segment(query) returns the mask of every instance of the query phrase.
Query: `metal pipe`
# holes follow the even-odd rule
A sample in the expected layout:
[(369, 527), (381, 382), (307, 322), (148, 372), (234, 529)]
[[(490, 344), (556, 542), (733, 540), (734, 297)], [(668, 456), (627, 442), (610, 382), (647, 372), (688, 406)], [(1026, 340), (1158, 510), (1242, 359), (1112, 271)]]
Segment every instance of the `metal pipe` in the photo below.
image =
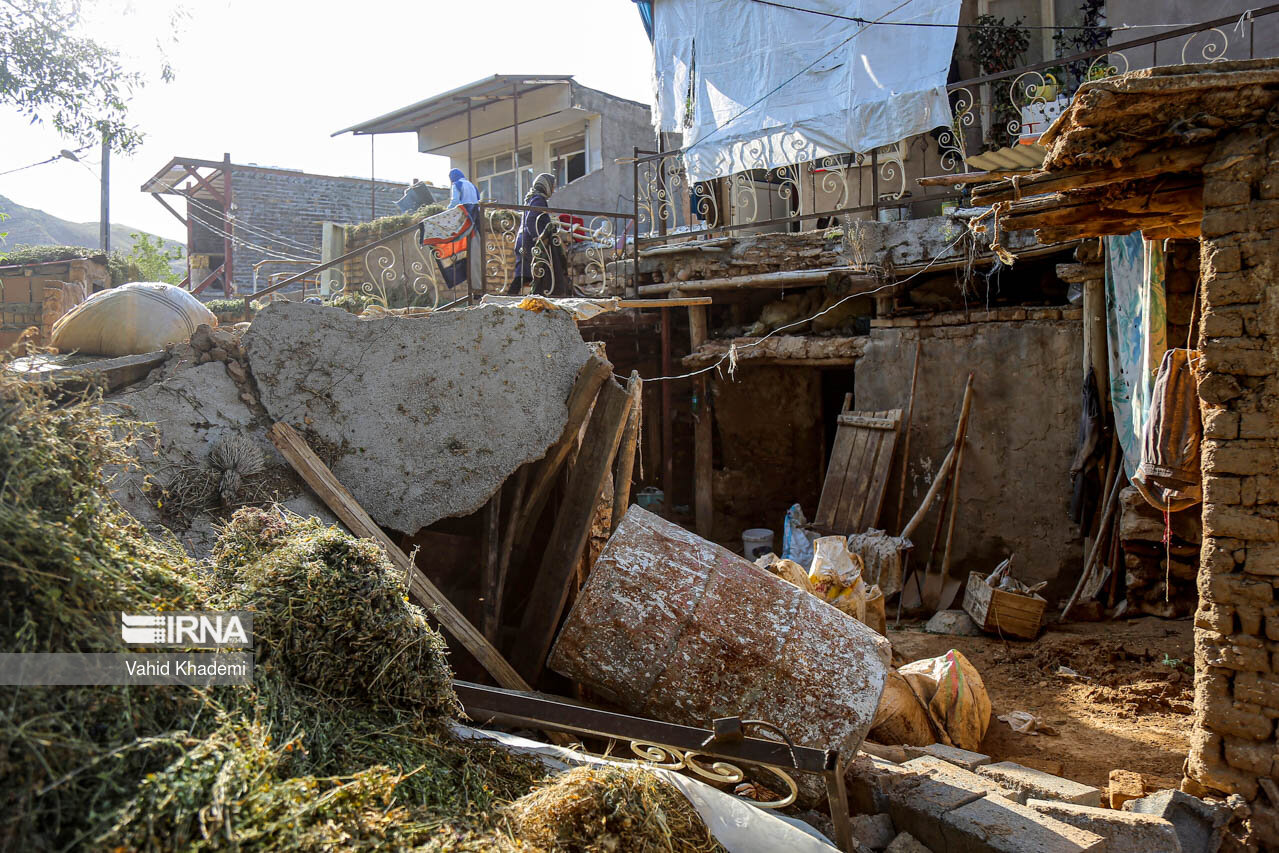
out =
[[(670, 381), (661, 382), (662, 452), (664, 504), (664, 513), (668, 518), (672, 515), (673, 501), (673, 451), (672, 394)], [(661, 345), (662, 375), (667, 378), (673, 374), (673, 362), (671, 350), (671, 316), (669, 308), (662, 308), (661, 313)]]
[(229, 298), (234, 292), (233, 265), (233, 245), (234, 235), (233, 231), (234, 223), (231, 213), (233, 204), (232, 185), (232, 173), (230, 157), (229, 153), (224, 153), (223, 164), (224, 187), (223, 199), (224, 250), (223, 273), (224, 295)]

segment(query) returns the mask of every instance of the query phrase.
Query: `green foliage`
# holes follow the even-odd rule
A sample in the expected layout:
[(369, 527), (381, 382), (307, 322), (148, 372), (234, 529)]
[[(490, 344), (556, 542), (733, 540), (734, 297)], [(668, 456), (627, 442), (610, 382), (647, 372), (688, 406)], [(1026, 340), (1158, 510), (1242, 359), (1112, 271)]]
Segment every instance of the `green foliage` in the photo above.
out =
[(397, 231), (408, 227), (425, 218), (442, 212), (445, 208), (443, 204), (434, 203), (425, 205), (410, 213), (393, 215), (378, 218), (369, 222), (345, 226), (344, 232), (348, 250), (363, 244), (374, 241)]
[(242, 298), (217, 298), (205, 302), (204, 306), (218, 317), (220, 321), (238, 322), (251, 319), (253, 314), (260, 309), (260, 304), (250, 300), (246, 313), (246, 301)]
[(125, 261), (130, 267), (130, 271), (136, 271), (137, 277), (133, 279), (139, 281), (162, 282), (176, 285), (182, 280), (173, 269), (172, 262), (182, 260), (184, 250), (175, 246), (172, 251), (166, 249), (162, 240), (141, 232), (134, 232), (130, 235), (134, 242), (130, 252), (125, 257)]
[(1010, 24), (1002, 17), (985, 14), (976, 18), (974, 27), (969, 30), (968, 39), (971, 55), (982, 74), (992, 74), (1015, 69), (1030, 44), (1030, 32), (1019, 17)]
[[(81, 4), (79, 0), (4, 0), (0, 5), (0, 101), (33, 121), (47, 121), (61, 134), (86, 144), (99, 143), (105, 135), (117, 150), (131, 151), (141, 142), (141, 133), (126, 121), (127, 99), (145, 82), (139, 73), (125, 69), (117, 52), (81, 34)], [(160, 72), (167, 81), (172, 75), (167, 66)]]
[(99, 250), (86, 247), (68, 246), (33, 245), (20, 244), (9, 251), (0, 253), (0, 264), (12, 265), (54, 262), (85, 258), (101, 258), (103, 253)]

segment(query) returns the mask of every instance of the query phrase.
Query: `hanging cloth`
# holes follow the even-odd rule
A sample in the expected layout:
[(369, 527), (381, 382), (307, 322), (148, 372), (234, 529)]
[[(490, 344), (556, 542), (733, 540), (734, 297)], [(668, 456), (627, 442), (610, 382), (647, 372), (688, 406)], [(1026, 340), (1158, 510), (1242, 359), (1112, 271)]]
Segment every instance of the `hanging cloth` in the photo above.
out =
[(1125, 470), (1130, 479), (1134, 477), (1142, 458), (1142, 445), (1149, 416), (1154, 380), (1166, 348), (1165, 260), (1161, 242), (1144, 240), (1139, 231), (1128, 235), (1106, 237), (1106, 292), (1110, 382), (1110, 394)]
[(1197, 354), (1188, 349), (1170, 349), (1164, 354), (1153, 388), (1153, 398), (1143, 440), (1141, 463), (1131, 482), (1151, 505), (1167, 513), (1180, 511), (1202, 501), (1200, 457), (1202, 430), (1196, 382), (1190, 365)]

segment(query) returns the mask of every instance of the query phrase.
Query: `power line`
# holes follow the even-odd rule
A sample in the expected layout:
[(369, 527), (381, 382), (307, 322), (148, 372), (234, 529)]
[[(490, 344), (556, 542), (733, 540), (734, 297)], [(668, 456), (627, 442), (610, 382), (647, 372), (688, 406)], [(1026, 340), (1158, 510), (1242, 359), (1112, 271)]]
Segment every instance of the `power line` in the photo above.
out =
[[(855, 23), (878, 26), (899, 26), (929, 28), (970, 29), (984, 29), (999, 25), (981, 24), (948, 24), (929, 22), (918, 22), (871, 20), (858, 16), (847, 16), (832, 12), (801, 7), (768, 0), (751, 0), (759, 4), (826, 17), (850, 21)], [(1116, 29), (1105, 25), (1066, 25), (1056, 26), (1019, 24), (1018, 29), (1037, 30), (1097, 30)]]
[(60, 152), (44, 160), (8, 170), (0, 173), (0, 176), (8, 175), (47, 164), (52, 163), (65, 158), (76, 162), (80, 161), (74, 156), (69, 156), (92, 147), (91, 145), (86, 145), (67, 153)]
[[(303, 258), (296, 255), (285, 254), (269, 248), (252, 243), (227, 231), (214, 223), (196, 219), (196, 224), (217, 235), (229, 239), (234, 243), (257, 251), (279, 260), (285, 260), (314, 263), (315, 258)], [(259, 237), (285, 244), (291, 243), (303, 251), (314, 252), (314, 247), (305, 247), (291, 239), (254, 228), (245, 223), (232, 219), (231, 224)], [(161, 185), (185, 198), (189, 203), (211, 215), (224, 216), (224, 212), (207, 204), (190, 194), (186, 193), (160, 180)]]

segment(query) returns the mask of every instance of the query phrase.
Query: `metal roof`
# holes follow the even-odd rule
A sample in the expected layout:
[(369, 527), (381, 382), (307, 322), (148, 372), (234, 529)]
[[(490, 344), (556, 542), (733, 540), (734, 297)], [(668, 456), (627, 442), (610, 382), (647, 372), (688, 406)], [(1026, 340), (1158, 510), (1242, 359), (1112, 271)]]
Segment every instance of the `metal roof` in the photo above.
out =
[(494, 75), (437, 95), (383, 115), (334, 132), (332, 137), (349, 132), (358, 135), (407, 132), (416, 132), (419, 127), (466, 113), (466, 108), (463, 102), (467, 99), (480, 100), (510, 97), (514, 86), (519, 85), (521, 95), (549, 85), (572, 82), (572, 75)]

